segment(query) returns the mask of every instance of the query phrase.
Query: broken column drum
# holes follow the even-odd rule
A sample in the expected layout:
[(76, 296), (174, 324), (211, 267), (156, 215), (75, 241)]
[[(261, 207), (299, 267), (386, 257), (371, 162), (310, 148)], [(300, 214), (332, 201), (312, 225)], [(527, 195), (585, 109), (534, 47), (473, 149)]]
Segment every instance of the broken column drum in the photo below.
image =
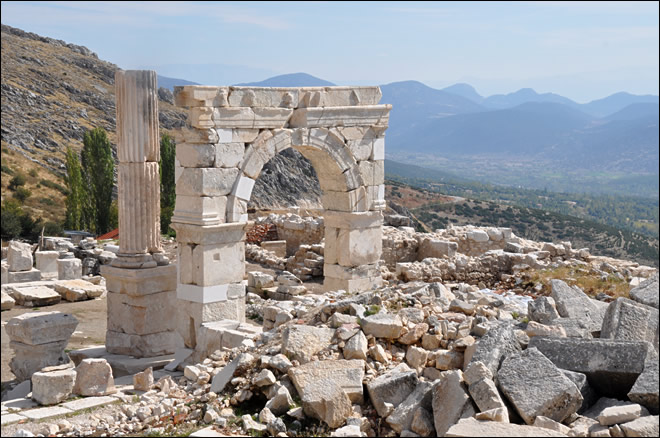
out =
[(391, 105), (378, 105), (382, 93), (378, 87), (329, 87), (283, 88), (184, 86), (175, 88), (175, 104), (188, 108), (187, 126), (176, 132), (176, 204), (171, 226), (177, 231), (179, 270), (177, 296), (190, 312), (178, 324), (187, 327), (186, 343), (194, 348), (195, 327), (210, 320), (222, 318), (244, 321), (245, 289), (243, 285), (245, 232), (247, 221), (247, 205), (255, 183), (265, 163), (286, 148), (294, 148), (309, 160), (315, 168), (323, 194), (326, 248), (325, 285), (327, 289), (364, 290), (380, 285), (381, 277), (376, 267), (381, 251), (381, 229), (384, 200), (384, 137)]
[(160, 241), (160, 191), (159, 168), (160, 151), (156, 79), (156, 71), (124, 71), (120, 70), (115, 73), (118, 151), (119, 165), (118, 171), (119, 247), (118, 256), (112, 263), (101, 267), (101, 273), (106, 279), (108, 311), (108, 320), (106, 336), (106, 348), (109, 353), (131, 355), (137, 357), (149, 357), (172, 353), (181, 345), (180, 337), (175, 330), (176, 298), (176, 267), (168, 265), (168, 260), (162, 253)]

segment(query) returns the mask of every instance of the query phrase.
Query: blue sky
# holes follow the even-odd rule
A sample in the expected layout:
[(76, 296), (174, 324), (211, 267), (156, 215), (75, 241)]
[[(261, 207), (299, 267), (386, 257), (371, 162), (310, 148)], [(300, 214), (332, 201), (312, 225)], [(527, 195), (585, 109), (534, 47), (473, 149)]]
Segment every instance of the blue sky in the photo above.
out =
[(540, 92), (555, 92), (582, 103), (620, 91), (642, 94), (658, 94), (659, 72), (659, 2), (188, 2), (2, 2), (2, 23), (46, 36), (86, 46), (103, 58), (125, 69), (153, 68), (160, 74), (212, 85), (257, 81), (279, 74), (305, 72), (338, 84), (381, 84), (412, 79), (440, 88), (459, 82), (468, 82), (485, 96), (531, 87)]

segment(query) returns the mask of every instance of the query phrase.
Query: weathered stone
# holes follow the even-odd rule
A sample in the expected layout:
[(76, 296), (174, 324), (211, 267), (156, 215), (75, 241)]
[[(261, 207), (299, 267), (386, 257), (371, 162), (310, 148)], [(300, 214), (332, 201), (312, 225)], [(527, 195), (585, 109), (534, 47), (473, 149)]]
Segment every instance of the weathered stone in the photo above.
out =
[(657, 272), (655, 275), (643, 282), (638, 286), (632, 289), (629, 294), (632, 299), (638, 302), (659, 309), (659, 275)]
[(399, 316), (386, 313), (376, 313), (378, 314), (368, 316), (361, 319), (362, 329), (366, 335), (371, 335), (377, 338), (395, 339), (399, 337), (403, 327), (402, 321)]
[(478, 407), (480, 411), (484, 412), (493, 409), (506, 408), (506, 406), (501, 398), (496, 386), (492, 380), (484, 378), (470, 384), (468, 388), (470, 394), (473, 400)]
[(484, 378), (492, 380), (493, 376), (492, 372), (482, 362), (474, 361), (470, 363), (470, 364), (464, 372), (463, 377), (467, 385), (470, 385)]
[(390, 371), (378, 377), (367, 384), (367, 388), (371, 400), (380, 417), (384, 417), (389, 414), (389, 410), (386, 404), (397, 406), (407, 398), (413, 391), (417, 385), (417, 373), (411, 370), (406, 366), (402, 364)]
[[(13, 272), (9, 271), (7, 274), (7, 279), (6, 283), (24, 283), (37, 281), (41, 280), (41, 272), (37, 269), (33, 268), (33, 269), (27, 271)], [(27, 306), (32, 305), (28, 302)]]
[(547, 417), (541, 416), (537, 416), (534, 422), (533, 426), (553, 430), (563, 434), (568, 435), (571, 429), (568, 427)]
[(474, 305), (458, 299), (453, 299), (450, 304), (449, 309), (450, 312), (463, 313), (467, 315), (472, 315), (475, 311), (475, 307)]
[(494, 421), (498, 422), (509, 423), (509, 417), (508, 410), (505, 406), (504, 408), (497, 408), (481, 412), (475, 414), (474, 418), (478, 420), (485, 421)]
[(447, 370), (462, 369), (464, 362), (464, 354), (458, 351), (452, 350), (440, 350), (434, 352), (433, 356), (435, 360), (435, 367), (440, 370), (447, 371)]
[(545, 336), (562, 337), (566, 337), (566, 332), (564, 328), (560, 326), (550, 325), (546, 325), (533, 321), (529, 321), (524, 331), (530, 338), (536, 336)]
[(548, 429), (533, 426), (513, 424), (489, 421), (479, 421), (472, 418), (466, 418), (458, 421), (458, 423), (450, 427), (444, 436), (449, 437), (561, 437), (565, 436), (564, 434)]
[(653, 358), (646, 361), (643, 371), (637, 379), (634, 385), (628, 394), (628, 398), (632, 401), (640, 404), (646, 407), (652, 414), (657, 414), (659, 410), (659, 380), (658, 363), (656, 359)]
[(45, 286), (33, 286), (31, 287), (17, 287), (13, 288), (13, 296), (17, 304), (26, 307), (39, 307), (53, 305), (59, 303), (61, 300), (61, 296), (52, 289)]
[(368, 435), (361, 431), (359, 426), (355, 425), (347, 425), (335, 430), (335, 431), (331, 432), (330, 437), (364, 437)]
[(529, 348), (523, 352), (510, 355), (503, 362), (498, 374), (499, 387), (514, 406), (524, 421), (528, 424), (533, 424), (536, 417), (540, 415), (545, 416), (560, 422), (570, 415), (576, 412), (582, 404), (583, 398), (576, 386), (547, 358), (535, 348)]
[(58, 279), (61, 280), (77, 279), (81, 278), (82, 274), (82, 260), (75, 258), (69, 258), (65, 259), (57, 259), (58, 275)]
[(287, 412), (294, 403), (292, 398), (287, 388), (283, 386), (278, 388), (274, 396), (266, 403), (265, 407), (271, 410), (276, 416), (282, 415)]
[(433, 384), (429, 382), (419, 382), (412, 393), (407, 397), (400, 404), (396, 405), (394, 410), (386, 419), (387, 424), (399, 434), (404, 430), (411, 429), (414, 415), (419, 408), (426, 410), (432, 410), (432, 390)]
[(638, 303), (629, 299), (621, 297), (609, 304), (603, 321), (600, 338), (607, 339), (645, 341), (657, 344), (658, 318), (658, 309)]
[(30, 271), (33, 267), (32, 248), (30, 244), (16, 241), (10, 241), (8, 246), (7, 259), (10, 272)]
[(45, 344), (33, 345), (25, 344), (21, 342), (10, 341), (10, 347), (16, 352), (9, 365), (12, 372), (19, 381), (27, 380), (36, 372), (45, 367), (65, 364), (71, 361), (64, 350), (69, 340), (64, 340)]
[(513, 327), (509, 324), (505, 322), (491, 329), (479, 340), (465, 351), (464, 358), (465, 370), (471, 362), (482, 362), (491, 372), (495, 376), (503, 358), (510, 354), (520, 351), (521, 347), (514, 333)]
[(66, 399), (72, 392), (77, 374), (73, 368), (48, 372), (37, 372), (33, 374), (31, 379), (32, 383), (32, 398), (41, 405), (49, 405), (56, 404)]
[(59, 293), (66, 301), (77, 301), (87, 299), (92, 299), (101, 296), (106, 291), (105, 287), (93, 284), (83, 279), (78, 279), (74, 280), (60, 280), (55, 283), (55, 291)]
[(384, 349), (381, 345), (377, 344), (376, 344), (368, 350), (369, 356), (373, 358), (375, 360), (381, 363), (386, 364), (390, 361), (389, 360), (386, 353)]
[(413, 417), (410, 427), (410, 431), (411, 430), (419, 435), (424, 437), (433, 436), (435, 433), (435, 429), (433, 421), (433, 417), (428, 410), (422, 407), (418, 407), (415, 411)]
[(530, 341), (528, 348), (536, 348), (556, 365), (560, 368), (578, 372), (585, 374), (594, 388), (600, 393), (606, 396), (623, 397), (629, 392), (638, 376), (642, 373), (647, 356), (654, 349), (651, 345), (645, 342), (634, 341), (628, 342), (612, 340), (594, 339), (533, 337)]
[(142, 372), (138, 373), (133, 376), (133, 385), (135, 390), (144, 391), (149, 391), (154, 383), (153, 368), (154, 367), (150, 367)]
[(7, 310), (9, 310), (13, 308), (15, 304), (15, 300), (3, 290), (1, 293), (1, 308), (0, 308), (2, 311)]
[(408, 331), (398, 339), (398, 342), (405, 345), (410, 345), (415, 343), (427, 332), (429, 328), (428, 324), (424, 323), (417, 323), (413, 328)]
[(598, 394), (594, 390), (589, 383), (587, 378), (585, 374), (567, 370), (560, 370), (574, 383), (584, 398), (581, 406), (578, 411), (578, 413), (582, 413), (591, 406), (599, 399)]
[(57, 279), (58, 275), (57, 260), (60, 255), (58, 251), (35, 251), (36, 269), (41, 272), (41, 279)]
[(621, 424), (620, 427), (623, 431), (626, 437), (656, 437), (660, 435), (659, 418), (656, 414), (655, 416), (646, 416), (627, 423)]
[(267, 369), (265, 369), (255, 376), (253, 380), (253, 384), (259, 387), (271, 385), (275, 383), (276, 379), (272, 372)]
[(528, 316), (531, 321), (535, 321), (544, 324), (551, 324), (555, 320), (560, 317), (559, 313), (557, 311), (555, 302), (553, 298), (543, 296), (532, 301), (528, 302)]
[(363, 399), (363, 389), (362, 382), (364, 375), (364, 362), (361, 360), (334, 360), (332, 361), (313, 361), (294, 368), (289, 369), (288, 374), (300, 394), (305, 391), (306, 386), (317, 380), (328, 379), (332, 379), (345, 391), (352, 403), (361, 403)]
[(628, 404), (630, 405), (618, 406), (614, 406), (606, 408), (598, 415), (597, 419), (600, 425), (607, 426), (623, 423), (634, 420), (642, 416), (642, 406), (638, 404)]
[(455, 371), (448, 371), (444, 373), (438, 383), (434, 385), (433, 390), (432, 403), (435, 429), (438, 436), (445, 436), (452, 425), (456, 424), (461, 418), (471, 417), (475, 412), (462, 379), (462, 373), (459, 369)]
[(78, 320), (72, 315), (59, 312), (32, 312), (23, 314), (10, 319), (6, 324), (5, 329), (9, 337), (13, 341), (31, 345), (45, 344), (60, 341), (68, 341), (78, 324)]
[(244, 429), (249, 432), (255, 432), (259, 434), (263, 433), (267, 430), (267, 426), (259, 423), (253, 420), (249, 414), (246, 414), (241, 417)]
[(427, 350), (415, 346), (411, 346), (407, 349), (406, 356), (406, 361), (412, 368), (416, 369), (418, 373), (421, 373), (426, 364), (429, 354)]
[(607, 307), (606, 303), (590, 299), (583, 291), (576, 286), (571, 287), (561, 280), (551, 280), (552, 297), (555, 301), (559, 315), (565, 318), (573, 318), (582, 320), (587, 322), (589, 330), (593, 333), (599, 333), (602, 325), (604, 315)]
[(85, 396), (99, 396), (111, 394), (116, 391), (111, 367), (105, 359), (84, 359), (76, 369), (77, 375), (73, 393)]
[(351, 403), (348, 396), (340, 386), (332, 379), (320, 379), (313, 382), (305, 387), (301, 396), (303, 407), (306, 414), (322, 420), (332, 428), (337, 428), (344, 424), (346, 419), (351, 413)]
[(343, 350), (343, 354), (345, 359), (357, 359), (366, 360), (368, 347), (367, 340), (362, 331), (358, 331), (358, 333), (353, 336), (347, 341), (345, 346)]
[(303, 363), (309, 362), (314, 354), (329, 346), (335, 331), (331, 329), (302, 325), (294, 325), (287, 328), (284, 332), (282, 338), (282, 351), (290, 357)]

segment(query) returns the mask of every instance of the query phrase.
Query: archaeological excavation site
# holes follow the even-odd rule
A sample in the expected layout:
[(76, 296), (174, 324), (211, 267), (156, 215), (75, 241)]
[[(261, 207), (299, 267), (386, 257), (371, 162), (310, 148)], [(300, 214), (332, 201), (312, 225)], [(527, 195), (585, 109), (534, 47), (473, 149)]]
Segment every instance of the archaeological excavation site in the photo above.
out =
[[(447, 224), (447, 228), (420, 231), (408, 211), (390, 209), (385, 189), (385, 144), (391, 105), (380, 104), (380, 87), (326, 87), (272, 88), (187, 85), (174, 88), (174, 104), (189, 114), (184, 127), (176, 129), (176, 203), (171, 223), (176, 238), (161, 236), (158, 95), (155, 71), (120, 70), (115, 73), (118, 209), (119, 225), (117, 238), (42, 236), (36, 245), (13, 240), (2, 251), (2, 436), (325, 436), (348, 437), (402, 436), (536, 436), (617, 437), (658, 436), (658, 268), (594, 254), (591, 248), (574, 248), (571, 242), (541, 242), (518, 237), (510, 228)], [(265, 165), (290, 148), (310, 162), (319, 181), (321, 209), (295, 205), (275, 211), (250, 207), (253, 191)], [(626, 288), (621, 294), (582, 290), (577, 280), (580, 274), (615, 280)]]

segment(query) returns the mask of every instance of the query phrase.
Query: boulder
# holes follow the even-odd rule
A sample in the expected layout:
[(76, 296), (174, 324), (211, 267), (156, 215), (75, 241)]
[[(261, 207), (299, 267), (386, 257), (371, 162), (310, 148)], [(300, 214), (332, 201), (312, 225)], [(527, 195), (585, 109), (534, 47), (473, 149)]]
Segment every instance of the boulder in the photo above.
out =
[(461, 370), (443, 372), (441, 379), (433, 387), (432, 405), (435, 429), (438, 436), (445, 436), (449, 429), (461, 419), (473, 416), (475, 411), (464, 384)]
[(111, 367), (105, 359), (99, 359), (91, 358), (89, 359), (83, 359), (75, 370), (77, 374), (73, 393), (85, 396), (99, 396), (108, 395), (116, 392), (112, 371)]
[(309, 362), (315, 354), (329, 346), (334, 335), (334, 329), (316, 327), (304, 325), (292, 325), (285, 330), (282, 336), (282, 352), (291, 358), (297, 360), (301, 363)]
[(551, 361), (535, 348), (530, 347), (525, 351), (508, 356), (503, 362), (498, 374), (499, 386), (503, 393), (514, 406), (521, 417), (528, 425), (533, 425), (537, 416), (544, 416), (556, 421), (560, 422), (578, 410), (582, 403), (583, 399), (577, 387)]
[(503, 401), (495, 384), (491, 379), (483, 378), (468, 385), (468, 390), (473, 400), (481, 412), (501, 408), (507, 408)]
[(67, 399), (72, 392), (76, 378), (76, 371), (72, 368), (47, 372), (35, 372), (32, 376), (32, 398), (38, 403), (42, 405), (51, 405), (59, 403)]
[(320, 379), (313, 382), (305, 387), (301, 397), (303, 408), (305, 413), (324, 422), (331, 428), (337, 428), (343, 425), (352, 412), (352, 408), (350, 400), (348, 396), (338, 384), (332, 379)]
[(353, 336), (347, 341), (343, 350), (343, 354), (345, 359), (356, 359), (367, 360), (367, 355), (368, 347), (367, 340), (365, 336), (361, 330), (358, 330), (358, 333)]

